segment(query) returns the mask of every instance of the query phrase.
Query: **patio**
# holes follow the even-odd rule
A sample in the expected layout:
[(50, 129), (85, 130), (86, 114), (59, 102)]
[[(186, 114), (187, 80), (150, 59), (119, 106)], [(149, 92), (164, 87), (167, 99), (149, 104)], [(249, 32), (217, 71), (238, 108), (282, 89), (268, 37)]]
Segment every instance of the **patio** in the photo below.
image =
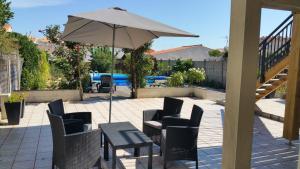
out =
[[(0, 126), (0, 169), (51, 169), (52, 147), (52, 143), (51, 130), (46, 112), (48, 108), (46, 103), (30, 104), (26, 106), (25, 116), (22, 120), (20, 126)], [(282, 138), (283, 124), (255, 116), (252, 159), (252, 168), (297, 168), (299, 141), (294, 141), (292, 146), (288, 146), (288, 141)], [(220, 106), (209, 100), (201, 100), (197, 98), (182, 98), (184, 102), (182, 110), (182, 116), (188, 118), (190, 114), (193, 104), (201, 106), (205, 112), (200, 127), (198, 142), (198, 156), (200, 168), (221, 168), (222, 154), (223, 128), (224, 107)], [(157, 98), (149, 99), (133, 99), (115, 100), (113, 103), (112, 122), (129, 121), (138, 128), (142, 129), (142, 110), (148, 109), (161, 108), (163, 103), (163, 99)], [(91, 111), (93, 114), (93, 128), (97, 128), (98, 123), (106, 123), (108, 120), (109, 101), (104, 101), (91, 100), (87, 101), (74, 103), (65, 103), (67, 112), (76, 111)], [(133, 151), (131, 150), (125, 151), (118, 151), (118, 159), (119, 157), (118, 167), (134, 168), (145, 169), (147, 165), (147, 159), (143, 157), (143, 150), (139, 159), (127, 155)], [(168, 164), (169, 168), (177, 169), (178, 168), (194, 168), (194, 162), (181, 161)], [(159, 147), (154, 146), (154, 155), (153, 168), (162, 168), (162, 161), (159, 155)], [(111, 161), (107, 163), (102, 161), (103, 168), (109, 168)]]

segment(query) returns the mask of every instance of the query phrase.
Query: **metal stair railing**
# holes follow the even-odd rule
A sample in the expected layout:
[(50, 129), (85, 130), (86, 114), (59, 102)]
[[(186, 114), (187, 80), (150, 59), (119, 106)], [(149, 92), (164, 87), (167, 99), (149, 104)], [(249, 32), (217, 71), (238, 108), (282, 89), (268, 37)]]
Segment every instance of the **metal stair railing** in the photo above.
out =
[(260, 42), (259, 47), (259, 63), (258, 78), (262, 84), (266, 81), (265, 77), (265, 73), (278, 63), (283, 59), (288, 56), (290, 50), (291, 42), (292, 31), (293, 21), (293, 16), (292, 14), (286, 18), (275, 30)]

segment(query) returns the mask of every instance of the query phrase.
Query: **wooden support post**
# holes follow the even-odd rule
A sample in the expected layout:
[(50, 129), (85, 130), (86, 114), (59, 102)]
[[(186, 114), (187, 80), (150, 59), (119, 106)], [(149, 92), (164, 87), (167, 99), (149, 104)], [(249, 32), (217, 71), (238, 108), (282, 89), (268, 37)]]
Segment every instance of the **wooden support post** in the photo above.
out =
[(299, 138), (299, 132), (300, 104), (300, 13), (294, 15), (293, 28), (292, 32), (291, 49), (289, 56), (290, 57), (289, 64), (287, 88), (286, 106), (285, 111), (284, 124), (283, 137), (289, 140), (289, 141), (296, 140)]
[(299, 150), (298, 161), (298, 169), (300, 169), (300, 152)]
[(261, 7), (260, 0), (232, 0), (231, 13), (231, 17), (230, 40), (227, 73), (226, 105), (225, 109), (224, 126), (222, 169), (246, 169), (250, 168), (251, 164), (252, 140), (255, 102), (255, 95), (257, 75), (259, 38), (260, 32)]

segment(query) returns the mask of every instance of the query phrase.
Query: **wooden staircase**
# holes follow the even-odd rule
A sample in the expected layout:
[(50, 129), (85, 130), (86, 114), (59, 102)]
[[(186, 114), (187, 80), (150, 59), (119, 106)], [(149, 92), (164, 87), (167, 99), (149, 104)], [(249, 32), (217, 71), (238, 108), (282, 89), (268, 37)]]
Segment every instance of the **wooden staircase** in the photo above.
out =
[(256, 101), (257, 101), (267, 96), (271, 93), (277, 90), (280, 86), (285, 85), (287, 81), (289, 60), (289, 54), (291, 42), (292, 30), (293, 19), (293, 15), (291, 15), (283, 21), (275, 30), (260, 43), (259, 50), (259, 59), (260, 59), (259, 63), (258, 78), (256, 86)]
[(279, 63), (266, 74), (268, 75), (265, 75), (269, 78), (266, 78), (265, 82), (261, 83), (259, 79), (257, 82), (256, 96), (256, 101), (257, 101), (267, 96), (278, 89), (280, 87), (285, 84), (286, 84), (287, 80), (288, 72), (288, 58), (290, 57), (286, 57), (284, 60)]

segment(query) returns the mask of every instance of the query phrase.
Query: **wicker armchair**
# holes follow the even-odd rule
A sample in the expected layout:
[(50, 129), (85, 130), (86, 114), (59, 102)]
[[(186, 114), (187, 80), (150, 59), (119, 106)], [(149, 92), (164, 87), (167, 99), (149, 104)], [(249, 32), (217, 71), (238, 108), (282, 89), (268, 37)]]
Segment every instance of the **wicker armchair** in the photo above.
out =
[(47, 111), (48, 116), (50, 121), (52, 131), (53, 145), (52, 169), (56, 167), (60, 169), (86, 169), (94, 167), (96, 165), (100, 169), (101, 169), (100, 145), (100, 130), (93, 130), (89, 131), (70, 134), (66, 134), (61, 116), (54, 115)]
[(143, 132), (149, 137), (157, 144), (160, 145), (160, 138), (162, 126), (161, 120), (165, 117), (178, 117), (180, 116), (180, 112), (183, 104), (183, 100), (175, 99), (176, 98), (165, 97), (164, 100), (163, 110), (144, 110), (143, 113)]
[(198, 106), (194, 105), (190, 119), (185, 119), (170, 117), (163, 118), (162, 125), (161, 147), (164, 163), (164, 169), (166, 169), (167, 163), (168, 161), (181, 160), (191, 160), (196, 162), (196, 169), (198, 169), (197, 141), (199, 127), (203, 114), (203, 110)]
[(48, 105), (50, 112), (55, 115), (61, 116), (63, 120), (65, 127), (65, 129), (67, 134), (79, 132), (83, 132), (84, 128), (84, 124), (90, 124), (92, 123), (91, 116), (91, 112), (79, 112), (65, 113), (62, 99), (61, 99), (50, 102)]

